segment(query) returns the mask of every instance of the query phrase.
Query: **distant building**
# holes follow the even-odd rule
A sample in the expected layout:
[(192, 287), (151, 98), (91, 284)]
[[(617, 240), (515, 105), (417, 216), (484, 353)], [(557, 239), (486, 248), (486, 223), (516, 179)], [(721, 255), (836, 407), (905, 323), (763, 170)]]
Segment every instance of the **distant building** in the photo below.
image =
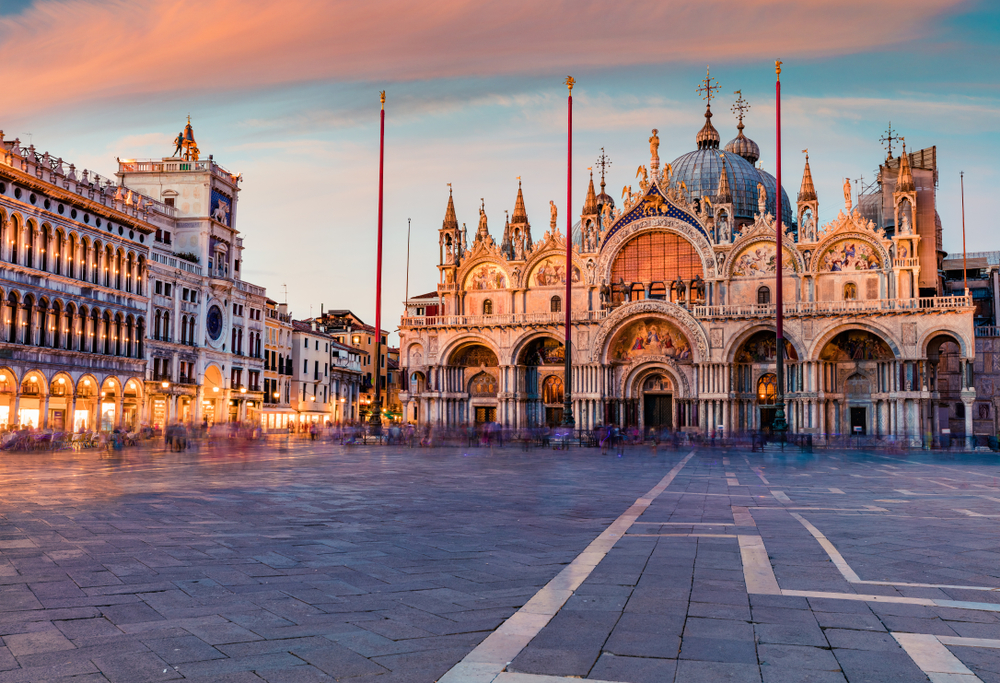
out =
[[(1000, 431), (1000, 314), (1000, 251), (972, 252), (965, 255), (964, 264), (962, 253), (949, 254), (941, 261), (945, 292), (961, 295), (967, 282), (974, 309), (975, 333), (975, 358), (973, 362), (973, 379), (976, 391), (975, 402), (969, 405), (975, 435), (998, 436)], [(965, 403), (953, 400), (938, 403), (943, 422), (945, 413), (953, 434), (963, 433), (967, 411)], [(950, 357), (951, 381), (956, 386), (958, 369), (957, 357)], [(967, 277), (963, 278), (963, 267), (967, 267)]]
[(293, 369), (293, 330), (292, 317), (287, 308), (287, 304), (268, 299), (265, 305), (263, 404), (262, 425), (267, 430), (283, 430), (288, 428), (289, 419), (297, 414), (291, 403)]
[(362, 368), (365, 363), (367, 354), (361, 349), (335, 341), (331, 341), (330, 364), (331, 369), (330, 380), (332, 403), (332, 420), (337, 423), (357, 421), (359, 417), (362, 377)]
[(150, 294), (147, 282), (150, 248), (158, 224), (173, 222), (173, 209), (159, 200), (119, 186), (105, 178), (15, 140), (3, 140), (0, 134), (0, 427), (19, 425), (73, 431), (136, 429), (145, 421), (147, 335)]
[(319, 330), (314, 322), (300, 321), (293, 321), (292, 354), (293, 364), (291, 405), (297, 412), (296, 422), (324, 424), (334, 418), (330, 397), (330, 345), (333, 340), (331, 336)]
[(201, 160), (190, 119), (178, 139), (179, 156), (148, 160), (119, 160), (117, 175), (125, 192), (153, 197), (159, 210), (148, 213), (153, 236), (149, 242), (148, 363), (145, 391), (149, 424), (158, 428), (174, 420), (201, 422), (259, 421), (263, 397), (262, 386), (265, 289), (242, 280), (243, 242), (236, 227), (240, 175), (227, 171), (211, 158)]
[[(369, 407), (373, 404), (375, 397), (375, 365), (381, 382), (383, 410), (392, 410), (387, 402), (389, 372), (387, 358), (389, 351), (387, 343), (388, 333), (382, 329), (381, 357), (378, 362), (374, 359), (376, 340), (374, 327), (366, 324), (351, 311), (346, 310), (326, 310), (318, 317), (311, 319), (317, 323), (317, 328), (325, 331), (337, 341), (363, 351), (360, 362), (368, 364), (362, 366), (361, 401), (361, 419), (367, 419)], [(395, 378), (398, 382), (398, 371)]]

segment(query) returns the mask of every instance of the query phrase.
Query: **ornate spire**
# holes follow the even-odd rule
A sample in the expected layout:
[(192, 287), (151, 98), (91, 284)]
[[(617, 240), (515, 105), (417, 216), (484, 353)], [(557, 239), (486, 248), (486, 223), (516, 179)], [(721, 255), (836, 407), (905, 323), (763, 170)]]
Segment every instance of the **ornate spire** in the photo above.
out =
[(445, 217), (443, 221), (442, 230), (446, 230), (450, 229), (454, 230), (458, 230), (458, 222), (453, 200), (451, 184), (449, 182), (449, 197)]
[(909, 162), (909, 158), (906, 150), (904, 138), (898, 138), (902, 144), (902, 152), (900, 156), (900, 164), (898, 177), (895, 192), (911, 192), (915, 191), (915, 186)]
[(812, 201), (816, 201), (817, 197), (811, 173), (808, 154), (807, 150), (802, 150), (805, 155), (805, 165), (802, 180), (798, 197), (798, 202)]
[(718, 149), (720, 141), (720, 137), (717, 131), (711, 123), (712, 114), (710, 106), (714, 93), (720, 88), (716, 80), (710, 77), (710, 70), (707, 69), (705, 78), (696, 92), (702, 94), (702, 98), (707, 102), (705, 115), (706, 123), (696, 136), (696, 141), (698, 149)]
[(593, 179), (593, 172), (591, 168), (590, 173), (590, 177), (588, 190), (582, 211), (582, 215), (596, 215), (598, 212), (598, 206)]
[(501, 244), (501, 249), (506, 257), (510, 259), (513, 255), (513, 247), (511, 237), (510, 219), (508, 214), (505, 210), (505, 224), (502, 243)]
[(739, 96), (731, 109), (734, 113), (738, 115), (738, 136), (729, 142), (725, 147), (725, 151), (741, 156), (752, 164), (756, 163), (759, 160), (760, 154), (759, 146), (752, 140), (746, 137), (743, 132), (744, 128), (743, 120), (745, 113), (750, 110), (750, 105), (742, 96), (741, 89), (733, 92)]
[(512, 220), (513, 224), (520, 224), (527, 223), (528, 219), (526, 214), (526, 210), (521, 187), (521, 181), (518, 177), (519, 184)]
[(722, 170), (720, 174), (717, 194), (715, 200), (716, 204), (723, 204), (732, 203), (732, 196), (728, 180), (728, 175), (725, 162), (725, 156), (720, 153), (720, 157), (722, 161)]

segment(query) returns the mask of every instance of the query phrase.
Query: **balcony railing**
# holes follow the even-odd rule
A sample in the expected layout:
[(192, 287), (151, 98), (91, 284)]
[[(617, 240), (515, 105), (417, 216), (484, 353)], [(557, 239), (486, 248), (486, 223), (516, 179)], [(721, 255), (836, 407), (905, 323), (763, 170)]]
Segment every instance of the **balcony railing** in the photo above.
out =
[[(485, 315), (452, 315), (403, 317), (401, 326), (408, 327), (455, 326), (485, 326), (519, 324), (558, 324), (565, 321), (565, 312), (543, 312), (541, 313), (524, 313)], [(572, 311), (572, 321), (599, 321), (607, 317), (609, 310), (596, 310), (594, 311)]]
[[(955, 296), (951, 297), (926, 297), (906, 299), (888, 299), (798, 302), (788, 302), (783, 305), (784, 316), (794, 317), (831, 314), (904, 313), (945, 309), (954, 310), (972, 308), (972, 299), (968, 296)], [(774, 317), (776, 310), (775, 305), (739, 304), (738, 305), (692, 306), (692, 313), (697, 318), (763, 318)]]
[(1000, 337), (1000, 326), (993, 325), (991, 326), (979, 326), (975, 327), (975, 337)]
[[(937, 310), (958, 310), (972, 307), (972, 296), (947, 296), (904, 299), (890, 299), (788, 302), (783, 305), (784, 316), (795, 317), (834, 314), (903, 313)], [(562, 324), (565, 320), (565, 314), (544, 312), (485, 315), (404, 316), (400, 324), (404, 327), (440, 327), (491, 326), (530, 324)], [(776, 311), (775, 304), (743, 304), (703, 305), (697, 304), (689, 307), (693, 316), (700, 319), (711, 318), (773, 318)], [(574, 311), (571, 318), (573, 322), (601, 321), (606, 318), (610, 310)]]

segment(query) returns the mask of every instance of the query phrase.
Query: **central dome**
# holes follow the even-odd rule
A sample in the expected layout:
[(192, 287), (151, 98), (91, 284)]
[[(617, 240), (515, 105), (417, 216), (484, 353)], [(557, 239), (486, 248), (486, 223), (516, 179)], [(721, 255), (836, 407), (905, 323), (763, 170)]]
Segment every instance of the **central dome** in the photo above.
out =
[[(767, 194), (766, 212), (776, 216), (775, 203), (777, 183), (772, 175), (754, 166), (746, 157), (759, 158), (759, 149), (755, 143), (741, 134), (729, 143), (724, 151), (719, 151), (716, 136), (714, 147), (706, 138), (706, 129), (711, 127), (710, 114), (707, 110), (705, 125), (696, 137), (697, 149), (679, 157), (672, 162), (672, 180), (686, 183), (688, 200), (692, 202), (706, 196), (713, 200), (717, 193), (724, 159), (728, 182), (732, 194), (735, 219), (751, 222), (757, 213), (758, 183), (764, 184)], [(782, 221), (785, 225), (794, 225), (794, 214), (787, 194), (781, 189)]]

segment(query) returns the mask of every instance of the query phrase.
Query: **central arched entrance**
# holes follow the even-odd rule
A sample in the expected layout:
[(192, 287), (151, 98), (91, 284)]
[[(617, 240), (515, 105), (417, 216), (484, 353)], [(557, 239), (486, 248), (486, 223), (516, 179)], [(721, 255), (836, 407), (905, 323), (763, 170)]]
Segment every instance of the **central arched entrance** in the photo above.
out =
[(674, 388), (673, 383), (667, 375), (660, 371), (653, 371), (644, 377), (640, 388), (643, 410), (643, 424), (645, 428), (672, 430), (674, 422), (673, 417), (673, 400)]

